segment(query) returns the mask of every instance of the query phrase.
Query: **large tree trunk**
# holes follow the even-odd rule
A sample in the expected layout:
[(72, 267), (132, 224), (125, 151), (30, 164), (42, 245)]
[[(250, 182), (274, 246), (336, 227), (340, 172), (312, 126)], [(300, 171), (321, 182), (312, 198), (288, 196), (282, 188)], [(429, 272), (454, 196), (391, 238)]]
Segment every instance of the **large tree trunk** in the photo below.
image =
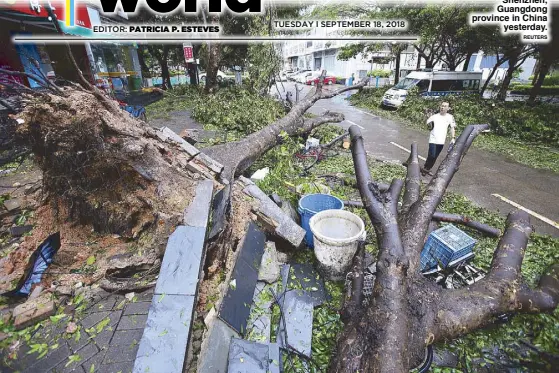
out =
[(162, 73), (162, 78), (164, 86), (164, 89), (172, 89), (171, 78), (168, 65), (169, 46), (165, 44), (163, 51), (162, 57), (160, 61), (159, 62), (161, 67)]
[(339, 122), (343, 120), (343, 115), (334, 113), (326, 113), (324, 116), (310, 119), (304, 119), (303, 114), (320, 99), (327, 99), (349, 90), (357, 89), (361, 88), (368, 82), (364, 81), (357, 85), (340, 89), (334, 92), (323, 92), (321, 84), (316, 87), (316, 91), (314, 95), (298, 102), (290, 111), (287, 115), (270, 125), (238, 141), (210, 147), (201, 150), (207, 155), (224, 165), (223, 178), (230, 179), (244, 172), (257, 159), (271, 148), (277, 144), (281, 132), (285, 132), (291, 136), (310, 132), (313, 128), (321, 124), (331, 122)]
[(464, 64), (462, 71), (466, 72), (467, 70), (468, 72), (468, 66), (470, 61), (473, 54), (473, 52), (468, 52), (465, 59)]
[(499, 67), (500, 66), (507, 60), (505, 59), (501, 59), (500, 61), (497, 53), (497, 62), (496, 64), (491, 71), (491, 72), (484, 84), (480, 92), (480, 96), (484, 97), (483, 96), (483, 95), (488, 86), (491, 79), (492, 78)]
[(399, 53), (396, 53), (395, 62), (395, 75), (394, 84), (398, 84), (399, 80), (400, 70), (401, 56), (401, 52), (397, 52)]
[(138, 48), (138, 58), (142, 73), (142, 76), (146, 78), (150, 78), (151, 76), (151, 72), (145, 61), (144, 54), (145, 50), (144, 46), (140, 45)]
[(518, 59), (520, 53), (514, 55), (510, 57), (509, 62), (509, 67), (499, 90), (497, 97), (497, 99), (501, 101), (505, 101), (508, 88), (513, 77), (513, 75), (517, 68)]
[(220, 66), (221, 58), (221, 44), (213, 42), (209, 44), (208, 53), (208, 61), (206, 75), (205, 92), (208, 93), (214, 90), (217, 86), (218, 82), (217, 78), (218, 70)]
[(527, 102), (531, 104), (533, 104), (534, 103), (536, 98), (539, 94), (540, 90), (546, 76), (549, 72), (551, 64), (550, 64), (546, 61), (541, 61), (539, 65), (538, 73), (538, 77), (532, 89), (531, 89), (529, 98)]
[[(329, 373), (379, 372), (404, 373), (419, 365), (423, 358), (426, 347), (439, 341), (450, 340), (488, 325), (498, 315), (510, 312), (533, 312), (553, 310), (559, 301), (559, 266), (555, 265), (541, 278), (538, 288), (533, 290), (522, 282), (520, 270), (531, 229), (528, 215), (522, 211), (512, 212), (507, 220), (507, 227), (495, 252), (490, 273), (485, 279), (469, 287), (458, 290), (446, 290), (423, 277), (419, 270), (419, 257), (431, 219), (461, 161), (477, 134), (486, 129), (488, 125), (467, 126), (458, 139), (453, 149), (443, 161), (424, 193), (420, 194), (420, 175), (416, 143), (412, 145), (406, 180), (394, 180), (388, 190), (381, 190), (369, 174), (362, 136), (357, 126), (350, 127), (354, 164), (361, 198), (374, 227), (379, 250), (376, 277), (372, 296), (367, 307), (350, 300), (342, 314), (351, 316), (338, 340), (337, 353), (331, 363)], [(405, 184), (402, 208), (398, 208), (399, 196)], [(351, 289), (353, 294), (362, 289)]]

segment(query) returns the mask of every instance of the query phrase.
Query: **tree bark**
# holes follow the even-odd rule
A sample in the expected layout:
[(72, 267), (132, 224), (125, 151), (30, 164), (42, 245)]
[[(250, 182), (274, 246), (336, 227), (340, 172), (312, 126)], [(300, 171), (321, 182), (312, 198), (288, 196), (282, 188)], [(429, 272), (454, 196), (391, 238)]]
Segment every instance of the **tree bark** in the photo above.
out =
[(480, 92), (480, 96), (484, 97), (483, 96), (483, 95), (488, 86), (491, 79), (499, 67), (500, 66), (507, 60), (505, 59), (499, 59), (498, 53), (497, 55), (497, 62), (493, 69), (492, 69), (490, 74), (484, 84)]
[(518, 67), (517, 64), (520, 53), (511, 56), (509, 60), (509, 67), (497, 95), (497, 99), (501, 101), (505, 100), (508, 89), (514, 73)]
[(402, 208), (398, 211), (398, 197), (405, 182), (395, 179), (388, 190), (382, 192), (370, 177), (361, 133), (357, 126), (350, 127), (354, 165), (363, 204), (374, 227), (379, 250), (375, 285), (368, 307), (357, 313), (347, 322), (338, 340), (337, 353), (331, 363), (329, 372), (379, 372), (404, 373), (415, 367), (421, 362), (426, 347), (438, 341), (452, 339), (486, 326), (498, 315), (510, 312), (537, 312), (554, 309), (559, 301), (559, 265), (551, 267), (541, 279), (537, 289), (531, 289), (521, 282), (520, 268), (530, 232), (529, 217), (524, 211), (515, 211), (508, 216), (506, 229), (495, 252), (490, 273), (485, 279), (467, 288), (447, 291), (419, 274), (419, 257), (432, 217), (461, 161), (477, 135), (489, 125), (467, 126), (459, 137), (452, 151), (447, 155), (423, 194), (419, 194), (417, 179), (418, 164), (416, 147), (412, 146)]
[(145, 61), (144, 56), (144, 50), (145, 52), (144, 46), (140, 45), (138, 48), (138, 58), (140, 66), (142, 71), (142, 75), (145, 77), (151, 77), (151, 72)]
[(550, 64), (547, 63), (547, 61), (542, 61), (539, 66), (538, 73), (539, 74), (535, 84), (534, 85), (530, 92), (530, 95), (528, 99), (527, 103), (532, 104), (534, 103), (536, 98), (539, 94), (541, 87), (543, 84), (544, 80), (550, 69)]
[(468, 52), (465, 59), (464, 64), (462, 71), (466, 72), (467, 70), (468, 72), (468, 66), (470, 61), (473, 54), (473, 52)]
[(398, 84), (399, 80), (400, 70), (401, 56), (401, 52), (399, 52), (396, 54), (395, 61), (395, 75), (394, 84)]
[(169, 45), (164, 45), (163, 50), (162, 58), (159, 62), (161, 67), (162, 73), (162, 78), (164, 85), (164, 89), (172, 89), (171, 78), (168, 65), (168, 60), (169, 52), (170, 48)]

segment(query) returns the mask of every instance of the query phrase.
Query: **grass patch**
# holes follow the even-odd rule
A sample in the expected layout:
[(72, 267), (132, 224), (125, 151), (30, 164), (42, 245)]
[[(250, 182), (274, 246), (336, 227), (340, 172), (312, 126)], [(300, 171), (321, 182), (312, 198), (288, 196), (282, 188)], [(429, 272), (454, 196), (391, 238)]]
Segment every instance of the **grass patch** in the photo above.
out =
[[(489, 123), (493, 133), (479, 136), (473, 144), (474, 147), (500, 154), (514, 161), (534, 168), (550, 170), (559, 173), (559, 108), (555, 105), (542, 103), (534, 107), (530, 107), (518, 102), (500, 102), (472, 97), (449, 97), (444, 99), (450, 101), (458, 127), (458, 134), (468, 124)], [(376, 89), (372, 88), (351, 96), (350, 100), (354, 105), (366, 108), (377, 115), (397, 121), (409, 127), (428, 133), (423, 113), (425, 108), (436, 109), (439, 101), (427, 100), (410, 95), (398, 110), (388, 110), (380, 107), (380, 103), (386, 88)]]

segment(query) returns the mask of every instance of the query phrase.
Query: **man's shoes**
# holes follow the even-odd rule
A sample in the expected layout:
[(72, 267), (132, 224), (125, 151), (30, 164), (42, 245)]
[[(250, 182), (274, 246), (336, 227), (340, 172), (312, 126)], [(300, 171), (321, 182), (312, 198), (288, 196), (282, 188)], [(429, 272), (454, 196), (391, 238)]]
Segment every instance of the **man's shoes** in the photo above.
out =
[(423, 176), (428, 176), (426, 175), (433, 176), (433, 174), (428, 170), (422, 167), (421, 166), (420, 171)]

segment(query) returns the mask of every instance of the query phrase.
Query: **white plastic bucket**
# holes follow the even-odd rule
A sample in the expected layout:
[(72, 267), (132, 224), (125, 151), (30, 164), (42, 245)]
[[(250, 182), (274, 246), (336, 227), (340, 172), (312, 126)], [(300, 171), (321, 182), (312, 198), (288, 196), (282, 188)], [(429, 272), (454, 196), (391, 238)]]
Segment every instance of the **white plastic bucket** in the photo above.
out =
[(343, 280), (351, 265), (351, 261), (357, 250), (359, 240), (365, 239), (365, 225), (362, 219), (358, 216), (348, 211), (342, 210), (324, 210), (314, 215), (310, 220), (310, 228), (313, 234), (314, 240), (314, 251), (324, 276), (332, 280)]

